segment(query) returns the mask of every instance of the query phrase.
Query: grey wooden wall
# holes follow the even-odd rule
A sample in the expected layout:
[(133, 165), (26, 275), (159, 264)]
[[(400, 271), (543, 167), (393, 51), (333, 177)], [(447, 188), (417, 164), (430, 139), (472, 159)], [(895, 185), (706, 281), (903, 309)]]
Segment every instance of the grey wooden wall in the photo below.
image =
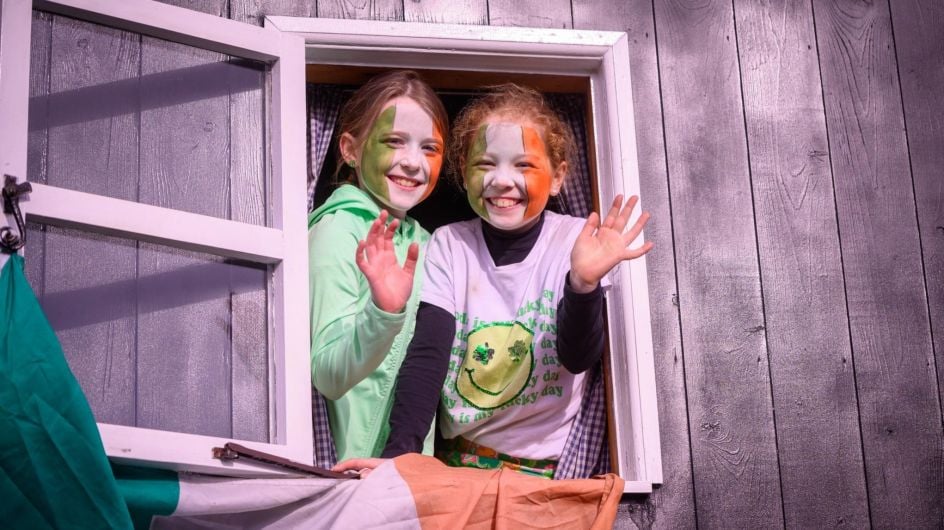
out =
[[(648, 260), (665, 484), (650, 496), (623, 500), (618, 527), (667, 528), (821, 527), (936, 528), (944, 527), (944, 432), (942, 426), (944, 351), (944, 50), (944, 4), (937, 0), (813, 1), (693, 0), (174, 0), (174, 4), (257, 25), (264, 15), (316, 16), (627, 31), (630, 39), (633, 90), (643, 203), (653, 214), (646, 236), (657, 244)], [(146, 134), (143, 125), (128, 124), (128, 134)], [(52, 43), (52, 54), (76, 42)], [(243, 134), (234, 120), (229, 134)], [(121, 71), (102, 67), (109, 75), (122, 76)]]
[[(235, 60), (209, 52), (46, 13), (34, 12), (32, 26), (28, 179), (61, 187), (249, 223), (265, 224), (264, 65)], [(270, 434), (265, 269), (162, 246), (56, 228), (32, 225), (26, 257), (27, 274), (99, 421), (199, 434), (267, 441)]]

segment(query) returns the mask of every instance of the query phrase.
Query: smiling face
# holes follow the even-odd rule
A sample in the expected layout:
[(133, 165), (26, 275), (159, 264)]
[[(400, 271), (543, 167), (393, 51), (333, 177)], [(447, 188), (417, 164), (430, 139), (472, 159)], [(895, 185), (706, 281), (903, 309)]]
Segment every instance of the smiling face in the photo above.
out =
[(431, 117), (412, 98), (400, 97), (387, 102), (373, 123), (361, 147), (356, 168), (359, 182), (378, 202), (391, 210), (394, 215), (401, 217), (411, 208), (426, 198), (433, 190), (437, 181), (442, 163), (443, 141), (442, 134), (435, 126)]
[(563, 168), (552, 168), (543, 139), (534, 126), (529, 123), (489, 120), (480, 127), (467, 155), (464, 171), (464, 180), (470, 204), (475, 212), (492, 226), (501, 230), (512, 232), (526, 229), (534, 224), (545, 207), (550, 196), (558, 193), (563, 180)]

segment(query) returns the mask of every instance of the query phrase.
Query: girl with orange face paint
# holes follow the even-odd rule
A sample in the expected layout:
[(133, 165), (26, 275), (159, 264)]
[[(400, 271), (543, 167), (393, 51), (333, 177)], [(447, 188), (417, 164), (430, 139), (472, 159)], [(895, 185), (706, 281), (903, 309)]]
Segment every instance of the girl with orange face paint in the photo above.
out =
[[(602, 396), (602, 380), (595, 376), (603, 350), (603, 296), (600, 284), (606, 274), (620, 263), (646, 254), (653, 244), (627, 248), (640, 235), (649, 215), (644, 213), (628, 228), (630, 215), (638, 199), (617, 197), (603, 222), (595, 212), (586, 220), (545, 211), (549, 197), (559, 194), (567, 172), (567, 159), (572, 147), (569, 131), (537, 92), (513, 85), (498, 87), (463, 110), (452, 133), (451, 160), (460, 168), (469, 203), (480, 218), (438, 228), (428, 245), (424, 281), (415, 335), (399, 375), (394, 406), (390, 419), (391, 433), (383, 457), (418, 451), (425, 428), (438, 408), (443, 445), (436, 455), (450, 465), (487, 468), (507, 467), (531, 474), (555, 478), (585, 477), (601, 471), (608, 460), (600, 440), (575, 439), (592, 430), (576, 425), (589, 396)], [(336, 469), (370, 468), (380, 460), (345, 462)], [(574, 448), (597, 447), (597, 454), (575, 456)]]
[(421, 264), (421, 250), (430, 234), (406, 213), (430, 194), (437, 182), (444, 152), (443, 134), (448, 128), (446, 112), (438, 98), (415, 72), (399, 71), (377, 76), (356, 92), (342, 110), (339, 120), (339, 175), (345, 182), (309, 216), (311, 343), (311, 369), (314, 388), (327, 399), (328, 419), (338, 458), (378, 456), (385, 443), (394, 382), (414, 328), (420, 282), (414, 280), (415, 271)]
[(551, 194), (558, 195), (562, 184), (565, 168), (561, 171), (555, 171), (548, 157), (544, 142), (532, 123), (526, 120), (519, 122), (508, 121), (499, 116), (493, 116), (479, 127), (475, 142), (470, 148), (464, 171), (464, 178), (470, 204), (475, 212), (494, 227), (511, 232), (523, 230), (533, 226), (544, 209)]

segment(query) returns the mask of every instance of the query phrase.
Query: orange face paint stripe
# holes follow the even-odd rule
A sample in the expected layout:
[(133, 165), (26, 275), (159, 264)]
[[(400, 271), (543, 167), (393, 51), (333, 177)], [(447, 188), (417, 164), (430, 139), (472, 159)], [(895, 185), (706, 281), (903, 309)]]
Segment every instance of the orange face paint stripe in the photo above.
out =
[[(443, 157), (442, 153), (426, 153), (427, 161), (429, 165), (429, 183), (427, 188), (420, 201), (425, 200), (432, 192), (437, 184), (443, 161)], [(437, 128), (434, 132), (433, 136), (439, 141), (440, 145), (444, 145), (443, 137), (440, 131)]]
[(523, 218), (528, 219), (537, 215), (544, 210), (549, 198), (551, 179), (550, 168), (545, 165), (548, 158), (544, 142), (535, 129), (530, 127), (522, 127), (522, 138), (526, 153), (530, 156), (539, 161), (540, 167), (526, 171), (525, 175), (528, 197), (528, 204)]

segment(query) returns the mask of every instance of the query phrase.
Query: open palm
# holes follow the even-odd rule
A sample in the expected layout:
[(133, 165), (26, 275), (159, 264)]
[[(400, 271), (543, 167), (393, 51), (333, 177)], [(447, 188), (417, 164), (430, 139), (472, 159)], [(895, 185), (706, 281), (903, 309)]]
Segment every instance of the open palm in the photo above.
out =
[(412, 292), (414, 274), (418, 258), (419, 251), (417, 243), (412, 243), (408, 249), (406, 259), (402, 267), (398, 263), (393, 244), (393, 237), (399, 224), (396, 218), (388, 226), (386, 223), (387, 213), (384, 209), (371, 226), (365, 240), (359, 241), (356, 253), (356, 263), (367, 279), (374, 304), (381, 310), (392, 313), (397, 313), (403, 310)]
[(621, 195), (617, 195), (607, 216), (601, 224), (597, 212), (591, 213), (576, 241), (571, 254), (571, 271), (570, 278), (571, 288), (579, 292), (589, 292), (596, 288), (602, 278), (620, 262), (633, 259), (643, 255), (651, 249), (653, 245), (650, 241), (637, 248), (628, 248), (628, 245), (638, 237), (649, 218), (649, 213), (643, 212), (637, 221), (628, 231), (624, 231), (633, 210), (638, 201), (638, 196), (631, 196), (623, 207)]

